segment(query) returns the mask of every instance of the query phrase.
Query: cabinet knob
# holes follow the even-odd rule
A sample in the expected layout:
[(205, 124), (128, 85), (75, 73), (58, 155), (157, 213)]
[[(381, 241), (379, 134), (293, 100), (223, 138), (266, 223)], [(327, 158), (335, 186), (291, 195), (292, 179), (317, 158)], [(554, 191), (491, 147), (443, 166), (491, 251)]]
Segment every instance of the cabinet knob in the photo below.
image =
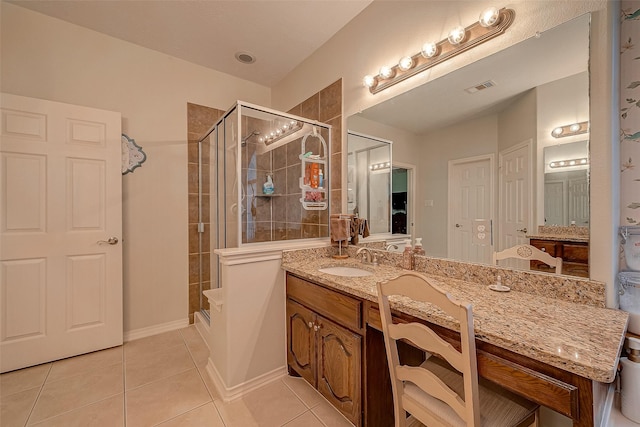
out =
[(543, 252), (546, 252), (546, 248), (542, 247), (544, 248), (541, 248), (542, 253)]
[(314, 331), (316, 331), (316, 332), (322, 328), (322, 325), (316, 325), (318, 324), (314, 325)]
[(527, 233), (527, 231), (528, 231), (526, 227), (522, 229), (518, 229), (515, 231), (520, 232)]
[(314, 325), (312, 321), (309, 321), (308, 324), (309, 328), (312, 328)]

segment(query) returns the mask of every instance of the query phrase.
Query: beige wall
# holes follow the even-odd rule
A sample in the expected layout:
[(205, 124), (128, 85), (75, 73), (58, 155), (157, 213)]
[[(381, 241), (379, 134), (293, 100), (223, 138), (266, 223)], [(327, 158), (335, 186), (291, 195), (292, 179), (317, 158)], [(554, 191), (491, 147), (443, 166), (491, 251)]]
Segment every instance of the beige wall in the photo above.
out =
[(0, 89), (5, 92), (122, 112), (123, 122), (122, 131), (142, 146), (147, 155), (147, 161), (133, 173), (123, 177), (124, 315), (125, 338), (127, 333), (184, 322), (188, 319), (187, 101), (226, 110), (238, 99), (261, 105), (270, 106), (270, 89), (135, 45), (9, 4), (2, 2), (1, 41), (2, 56)]
[(487, 0), (473, 1), (434, 1), (416, 2), (374, 2), (329, 41), (273, 88), (273, 107), (283, 108), (325, 86), (339, 76), (343, 78), (345, 118), (357, 112), (519, 42), (585, 13), (592, 12), (592, 35), (590, 49), (591, 112), (592, 200), (591, 223), (602, 224), (591, 236), (592, 278), (608, 283), (607, 298), (608, 306), (616, 306), (616, 295), (613, 284), (618, 267), (617, 252), (617, 229), (619, 222), (619, 184), (618, 147), (610, 142), (618, 138), (619, 121), (612, 112), (616, 110), (618, 48), (616, 28), (619, 24), (618, 3), (605, 1), (533, 1), (515, 0), (507, 4), (516, 11), (515, 21), (504, 35), (375, 95), (371, 94), (360, 84), (364, 75), (374, 73), (383, 64), (392, 64), (404, 55), (415, 53), (426, 39), (443, 39), (448, 28), (463, 23), (467, 25), (477, 20), (480, 11), (495, 4)]

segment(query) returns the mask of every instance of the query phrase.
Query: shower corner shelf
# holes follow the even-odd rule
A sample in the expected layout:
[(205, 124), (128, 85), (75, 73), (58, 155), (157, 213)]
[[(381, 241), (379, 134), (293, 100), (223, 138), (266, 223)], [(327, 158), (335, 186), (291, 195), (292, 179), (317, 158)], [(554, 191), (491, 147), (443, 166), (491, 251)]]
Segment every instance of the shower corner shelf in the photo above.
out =
[(278, 193), (270, 194), (259, 193), (254, 196), (256, 197), (268, 197), (266, 198), (275, 197), (281, 197), (285, 195), (283, 194)]
[[(299, 186), (302, 192), (302, 197), (300, 199), (302, 206), (305, 210), (326, 210), (328, 205), (327, 198), (327, 190), (326, 188), (327, 182), (325, 177), (324, 187), (315, 187), (305, 184), (305, 177), (306, 167), (308, 163), (313, 163), (322, 165), (326, 176), (327, 171), (326, 167), (327, 161), (327, 147), (324, 139), (314, 128), (314, 132), (306, 135), (302, 140), (301, 146), (302, 152), (299, 156), (301, 163), (301, 172), (302, 176), (299, 179)], [(322, 156), (318, 155), (313, 157), (309, 156), (305, 156), (306, 152), (305, 147), (306, 140), (309, 136), (313, 136), (319, 139), (322, 147)], [(307, 199), (308, 194), (312, 195), (312, 200)]]

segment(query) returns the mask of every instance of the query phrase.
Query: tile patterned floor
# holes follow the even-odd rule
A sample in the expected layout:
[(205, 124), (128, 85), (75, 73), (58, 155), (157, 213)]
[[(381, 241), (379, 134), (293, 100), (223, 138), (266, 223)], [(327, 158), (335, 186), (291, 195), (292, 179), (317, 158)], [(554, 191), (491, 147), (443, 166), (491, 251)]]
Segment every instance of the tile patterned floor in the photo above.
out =
[(184, 427), (249, 427), (253, 426), (294, 427), (352, 427), (350, 423), (325, 400), (319, 393), (300, 378), (286, 377), (262, 387), (233, 402), (225, 403), (218, 397), (205, 369), (209, 350), (193, 325), (186, 328), (126, 343), (122, 346), (24, 369), (0, 375), (0, 425), (4, 427), (32, 426), (97, 427), (141, 426)]

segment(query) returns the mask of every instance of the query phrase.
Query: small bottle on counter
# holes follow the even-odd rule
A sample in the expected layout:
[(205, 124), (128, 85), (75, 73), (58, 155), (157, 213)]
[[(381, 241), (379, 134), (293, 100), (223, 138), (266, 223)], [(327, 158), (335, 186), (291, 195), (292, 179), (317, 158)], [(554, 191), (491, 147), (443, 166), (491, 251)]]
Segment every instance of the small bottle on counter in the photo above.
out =
[(416, 238), (416, 240), (413, 251), (415, 255), (426, 255), (426, 253), (424, 249), (423, 248), (422, 242), (422, 238)]
[(411, 241), (412, 240), (408, 239), (405, 242), (405, 247), (403, 253), (402, 264), (402, 268), (409, 270), (413, 270), (414, 268), (414, 254), (412, 248)]

